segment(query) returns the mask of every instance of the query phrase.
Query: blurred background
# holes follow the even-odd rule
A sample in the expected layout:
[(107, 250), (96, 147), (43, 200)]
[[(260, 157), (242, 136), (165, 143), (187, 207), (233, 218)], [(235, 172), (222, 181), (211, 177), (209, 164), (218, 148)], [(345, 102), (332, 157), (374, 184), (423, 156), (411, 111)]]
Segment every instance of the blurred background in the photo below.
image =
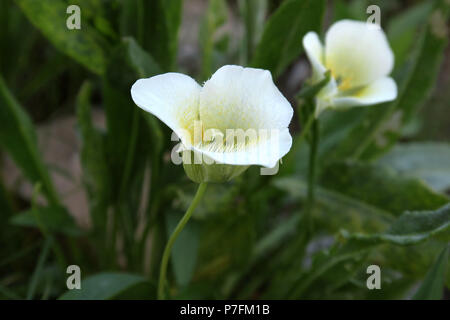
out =
[[(85, 298), (154, 298), (154, 286), (164, 243), (191, 200), (196, 186), (186, 178), (182, 168), (169, 162), (173, 146), (167, 126), (133, 106), (128, 89), (136, 79), (170, 71), (188, 73), (200, 83), (208, 79), (215, 70), (226, 63), (270, 69), (278, 87), (296, 109), (298, 93), (310, 75), (310, 66), (300, 45), (304, 33), (313, 29), (323, 34), (333, 22), (344, 18), (367, 20), (366, 8), (373, 3), (381, 7), (381, 22), (396, 56), (395, 78), (406, 93), (399, 106), (383, 106), (326, 115), (322, 126), (320, 186), (316, 214), (317, 235), (306, 245), (296, 231), (305, 195), (307, 145), (294, 148), (284, 171), (273, 177), (259, 176), (259, 168), (250, 168), (243, 176), (227, 184), (210, 186), (204, 201), (178, 242), (172, 255), (169, 292), (173, 298), (410, 298), (448, 238), (448, 234), (411, 247), (381, 244), (381, 249), (360, 252), (349, 259), (341, 260), (322, 273), (314, 274), (315, 266), (332, 261), (339, 230), (367, 233), (381, 232), (405, 210), (435, 210), (449, 202), (450, 177), (450, 49), (448, 45), (448, 10), (444, 1), (388, 0), (319, 1), (245, 0), (223, 1), (194, 0), (148, 1), (120, 0), (64, 1), (0, 0), (0, 209), (0, 299), (57, 298), (65, 293), (65, 265), (80, 265), (83, 277), (94, 276), (110, 281), (105, 292), (87, 292)], [(357, 134), (365, 119), (381, 119), (376, 130), (371, 131), (369, 147), (355, 160), (352, 154), (356, 140), (365, 138)], [(384, 268), (383, 293), (365, 290), (365, 266), (378, 262)], [(81, 30), (66, 30), (67, 5), (76, 3), (81, 9)], [(295, 115), (290, 128), (293, 135), (301, 132), (302, 124)], [(403, 79), (415, 79), (416, 89)], [(65, 298), (84, 298), (69, 292)], [(416, 66), (411, 75), (407, 69)]]

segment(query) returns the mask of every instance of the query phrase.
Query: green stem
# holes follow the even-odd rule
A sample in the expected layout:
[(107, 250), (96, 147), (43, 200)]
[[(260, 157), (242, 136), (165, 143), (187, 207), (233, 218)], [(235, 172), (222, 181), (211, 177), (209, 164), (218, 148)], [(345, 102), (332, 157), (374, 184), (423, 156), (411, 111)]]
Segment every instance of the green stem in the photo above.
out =
[(312, 212), (314, 207), (315, 197), (316, 171), (317, 153), (319, 138), (319, 123), (317, 119), (314, 119), (312, 125), (310, 147), (309, 161), (308, 176), (308, 184), (306, 206), (305, 210), (304, 223), (306, 224), (307, 230), (308, 235), (311, 236), (313, 232), (313, 227)]
[[(301, 144), (306, 135), (310, 130), (312, 125), (316, 122), (315, 119), (314, 113), (311, 113), (306, 122), (307, 123), (304, 123), (302, 130), (298, 138), (297, 139), (297, 144)], [(302, 126), (302, 123), (300, 123), (300, 126)]]
[[(293, 163), (295, 160), (295, 156), (300, 148), (303, 144), (306, 136), (310, 131), (312, 125), (314, 121), (314, 115), (312, 112), (304, 124), (300, 120), (301, 133), (294, 138), (294, 141), (290, 151), (285, 157), (284, 161), (284, 165), (281, 169), (283, 173), (288, 173), (284, 170), (293, 170)], [(297, 112), (300, 114), (300, 111)]]
[(187, 223), (192, 215), (193, 212), (199, 203), (204, 194), (207, 184), (208, 183), (202, 182), (199, 186), (192, 202), (188, 209), (176, 227), (169, 239), (164, 251), (160, 269), (160, 274), (158, 288), (158, 299), (163, 301), (164, 297), (164, 290), (168, 263), (171, 251), (176, 239)]

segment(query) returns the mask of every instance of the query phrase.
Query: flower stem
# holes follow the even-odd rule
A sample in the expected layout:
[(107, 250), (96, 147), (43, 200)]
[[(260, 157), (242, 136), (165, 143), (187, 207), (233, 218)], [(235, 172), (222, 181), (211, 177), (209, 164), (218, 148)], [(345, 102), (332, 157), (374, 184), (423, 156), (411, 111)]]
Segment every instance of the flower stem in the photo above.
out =
[(319, 139), (319, 123), (317, 119), (314, 119), (312, 124), (311, 133), (310, 148), (308, 170), (308, 182), (307, 197), (305, 211), (305, 216), (304, 223), (306, 224), (307, 230), (308, 235), (311, 236), (313, 232), (313, 227), (312, 212), (314, 207), (315, 197), (316, 172), (317, 152), (318, 145)]
[(188, 209), (180, 221), (171, 235), (167, 244), (164, 250), (160, 268), (160, 272), (158, 288), (158, 300), (164, 300), (164, 292), (168, 261), (169, 261), (170, 254), (173, 246), (179, 234), (183, 229), (192, 215), (193, 212), (199, 203), (204, 194), (206, 189), (207, 183), (204, 182), (199, 184), (198, 188), (193, 200), (190, 205)]

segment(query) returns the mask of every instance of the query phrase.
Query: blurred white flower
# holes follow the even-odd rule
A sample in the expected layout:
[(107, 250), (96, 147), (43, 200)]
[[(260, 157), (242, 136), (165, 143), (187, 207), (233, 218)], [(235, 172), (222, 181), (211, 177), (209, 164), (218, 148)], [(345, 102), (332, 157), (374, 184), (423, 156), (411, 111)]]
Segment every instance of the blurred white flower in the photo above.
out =
[(365, 22), (348, 20), (335, 22), (326, 33), (324, 47), (315, 32), (309, 32), (303, 39), (303, 45), (313, 70), (313, 82), (317, 82), (325, 78), (324, 73), (329, 70), (331, 74), (331, 81), (317, 94), (316, 117), (327, 108), (333, 108), (363, 106), (371, 105), (394, 100), (397, 96), (397, 87), (395, 82), (389, 75), (393, 69), (394, 61), (394, 56), (382, 29)]
[(173, 130), (181, 140), (184, 153), (195, 154), (196, 158), (201, 157), (200, 163), (190, 166), (183, 160), (186, 172), (195, 182), (219, 182), (229, 180), (242, 172), (250, 165), (260, 165), (273, 168), (277, 163), (291, 148), (292, 140), (288, 127), (293, 115), (293, 110), (290, 104), (275, 86), (269, 71), (265, 70), (228, 65), (220, 67), (202, 87), (190, 77), (179, 73), (166, 73), (146, 79), (139, 79), (131, 88), (132, 99), (140, 107), (156, 116)]

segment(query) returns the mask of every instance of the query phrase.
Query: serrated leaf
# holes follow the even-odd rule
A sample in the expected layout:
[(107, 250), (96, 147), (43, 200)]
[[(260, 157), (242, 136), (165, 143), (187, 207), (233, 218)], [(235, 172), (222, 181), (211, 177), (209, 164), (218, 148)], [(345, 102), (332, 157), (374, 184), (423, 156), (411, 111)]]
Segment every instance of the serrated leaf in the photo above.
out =
[(81, 16), (81, 30), (67, 30), (66, 21), (69, 16), (66, 12), (67, 7), (71, 4), (65, 1), (41, 0), (37, 1), (31, 0), (16, 0), (16, 2), (33, 25), (41, 31), (44, 35), (55, 47), (85, 66), (89, 70), (97, 74), (102, 74), (106, 66), (105, 61), (107, 47), (106, 42), (96, 30), (83, 20), (83, 16)]
[(255, 50), (254, 56), (251, 62), (251, 66), (270, 70), (275, 78), (279, 76), (283, 71), (294, 59), (300, 55), (303, 49), (302, 43), (302, 39), (305, 34), (310, 31), (315, 31), (319, 33), (325, 9), (325, 1), (321, 0), (289, 0), (283, 2), (277, 10), (272, 15), (267, 22), (260, 41)]
[(344, 231), (342, 233), (345, 238), (374, 245), (384, 243), (389, 243), (399, 245), (408, 245), (420, 243), (434, 236), (447, 233), (450, 229), (450, 204), (448, 204), (435, 211), (406, 211), (397, 219), (393, 223), (386, 232), (378, 234), (367, 235), (361, 234), (350, 234)]
[(447, 247), (443, 249), (433, 265), (428, 272), (420, 287), (413, 297), (414, 300), (437, 300), (441, 299), (443, 295), (445, 279), (445, 275), (447, 271), (447, 267), (449, 258), (450, 247)]
[(0, 146), (5, 149), (15, 162), (22, 170), (25, 176), (30, 179), (33, 183), (42, 183), (45, 192), (50, 202), (55, 203), (59, 203), (58, 196), (51, 180), (47, 169), (43, 162), (38, 150), (36, 133), (31, 120), (9, 90), (0, 74)]
[(450, 188), (450, 144), (444, 143), (424, 142), (426, 143), (415, 143), (401, 144), (396, 146), (388, 153), (378, 160), (379, 164), (390, 167), (396, 170), (406, 176), (415, 177), (423, 180), (435, 190), (443, 192)]
[[(312, 266), (306, 274), (299, 277), (297, 283), (294, 287), (291, 297), (296, 298), (303, 297), (303, 295), (312, 284), (322, 280), (331, 272), (334, 274), (340, 270), (345, 273), (346, 271), (341, 269), (353, 264), (356, 269), (366, 255), (376, 246), (384, 243), (388, 243), (396, 245), (406, 245), (417, 244), (442, 233), (448, 232), (450, 225), (450, 203), (436, 211), (406, 212), (393, 222), (385, 233), (368, 235), (358, 234), (351, 234), (343, 230), (341, 234), (346, 241), (335, 243), (330, 249), (319, 252), (314, 256)], [(352, 266), (349, 271), (354, 270)], [(324, 286), (328, 285), (325, 281)], [(444, 277), (441, 282), (444, 283)]]
[(142, 276), (124, 273), (100, 273), (81, 280), (81, 289), (76, 289), (68, 291), (59, 298), (61, 300), (98, 300), (121, 299), (155, 299), (156, 287)]

